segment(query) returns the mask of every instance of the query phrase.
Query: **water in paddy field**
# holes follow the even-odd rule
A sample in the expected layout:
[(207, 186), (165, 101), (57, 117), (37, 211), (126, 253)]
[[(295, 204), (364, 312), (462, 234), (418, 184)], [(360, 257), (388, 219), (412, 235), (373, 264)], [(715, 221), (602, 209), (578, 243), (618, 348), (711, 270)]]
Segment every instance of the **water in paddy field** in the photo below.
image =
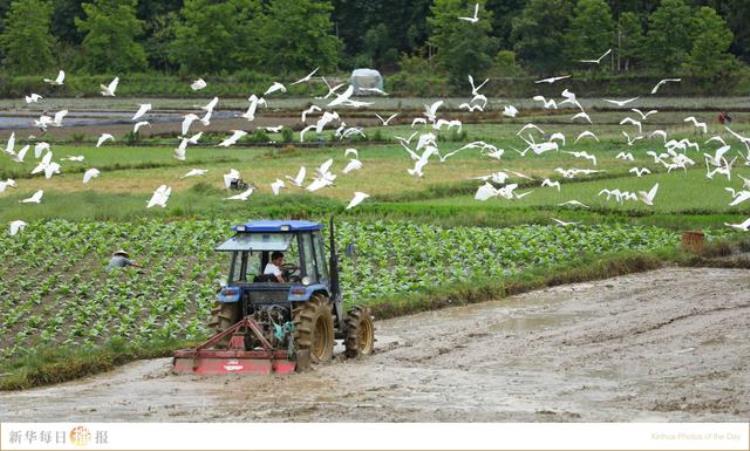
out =
[[(65, 127), (86, 126), (101, 126), (117, 124), (133, 124), (131, 118), (135, 112), (109, 111), (91, 111), (72, 111), (65, 117), (63, 122)], [(36, 128), (33, 123), (43, 112), (40, 111), (19, 113), (15, 112), (0, 113), (0, 130), (10, 130), (28, 128)], [(176, 123), (182, 121), (184, 115), (181, 111), (172, 113), (148, 113), (145, 119), (152, 123)], [(213, 119), (221, 119), (234, 117), (237, 113), (229, 111), (213, 113)], [(55, 111), (48, 111), (48, 115), (54, 115)]]

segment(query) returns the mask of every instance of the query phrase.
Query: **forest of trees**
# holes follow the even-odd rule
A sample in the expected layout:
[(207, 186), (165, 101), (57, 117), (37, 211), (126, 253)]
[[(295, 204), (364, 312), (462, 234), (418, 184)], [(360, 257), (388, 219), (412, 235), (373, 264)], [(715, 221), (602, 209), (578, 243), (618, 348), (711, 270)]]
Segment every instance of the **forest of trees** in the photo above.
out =
[[(147, 72), (205, 75), (251, 71), (267, 74), (300, 74), (319, 66), (323, 71), (346, 70), (356, 67), (373, 67), (385, 72), (408, 71), (435, 71), (456, 82), (468, 73), (508, 77), (583, 70), (599, 74), (638, 73), (720, 77), (750, 62), (750, 0), (479, 0), (479, 23), (458, 20), (458, 16), (472, 16), (475, 0), (459, 0), (25, 0), (0, 0), (0, 71), (12, 75), (51, 74), (60, 66), (72, 71), (96, 74)], [(597, 65), (579, 63), (581, 59), (596, 59), (611, 47), (613, 51)]]

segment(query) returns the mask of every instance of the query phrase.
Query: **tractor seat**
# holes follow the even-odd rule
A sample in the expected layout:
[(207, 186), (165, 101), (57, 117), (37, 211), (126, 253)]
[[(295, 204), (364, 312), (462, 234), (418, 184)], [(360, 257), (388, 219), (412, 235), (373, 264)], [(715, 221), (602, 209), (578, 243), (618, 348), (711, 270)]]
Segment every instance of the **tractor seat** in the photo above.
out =
[(253, 282), (256, 283), (262, 283), (275, 282), (276, 278), (271, 274), (262, 274), (264, 275), (259, 275), (255, 276)]

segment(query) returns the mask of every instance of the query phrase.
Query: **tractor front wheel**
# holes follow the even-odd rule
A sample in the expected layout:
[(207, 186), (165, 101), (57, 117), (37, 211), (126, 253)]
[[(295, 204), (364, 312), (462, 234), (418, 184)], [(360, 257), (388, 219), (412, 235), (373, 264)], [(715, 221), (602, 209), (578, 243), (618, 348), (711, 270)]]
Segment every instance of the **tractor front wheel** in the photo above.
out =
[(346, 321), (347, 330), (345, 340), (346, 356), (350, 358), (355, 358), (364, 355), (368, 355), (372, 353), (374, 348), (374, 325), (372, 319), (371, 310), (367, 307), (356, 307), (347, 314)]
[(322, 295), (314, 295), (310, 300), (293, 309), (294, 335), (296, 349), (298, 356), (297, 368), (302, 371), (309, 365), (307, 361), (311, 363), (318, 363), (330, 361), (333, 356), (334, 340), (334, 323), (331, 306), (327, 297)]

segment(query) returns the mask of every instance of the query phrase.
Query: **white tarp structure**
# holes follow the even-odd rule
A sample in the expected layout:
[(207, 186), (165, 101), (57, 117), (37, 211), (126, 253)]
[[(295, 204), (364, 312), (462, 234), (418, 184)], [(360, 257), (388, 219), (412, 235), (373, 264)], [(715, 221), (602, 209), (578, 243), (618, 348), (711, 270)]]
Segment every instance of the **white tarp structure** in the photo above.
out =
[(353, 95), (376, 95), (377, 93), (366, 90), (369, 89), (376, 88), (383, 91), (383, 78), (377, 70), (364, 68), (362, 69), (355, 69), (352, 73), (350, 80), (350, 84), (354, 87)]

